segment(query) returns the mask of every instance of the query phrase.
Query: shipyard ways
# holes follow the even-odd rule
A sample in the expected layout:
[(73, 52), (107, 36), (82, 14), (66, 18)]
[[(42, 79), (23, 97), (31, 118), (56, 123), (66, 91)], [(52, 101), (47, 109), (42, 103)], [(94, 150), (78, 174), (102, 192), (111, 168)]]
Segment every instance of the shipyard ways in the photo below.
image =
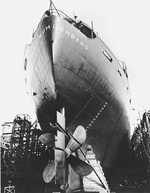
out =
[[(12, 122), (6, 122), (2, 125), (1, 148), (2, 177), (1, 182), (2, 187), (1, 188), (3, 193), (25, 193), (34, 192), (38, 193), (51, 192), (65, 192), (64, 190), (60, 189), (60, 185), (57, 185), (58, 175), (52, 179), (49, 174), (42, 172), (49, 169), (49, 163), (53, 163), (56, 155), (57, 154), (54, 149), (49, 146), (49, 143), (46, 137), (51, 135), (43, 134), (39, 128), (37, 122), (32, 123), (29, 115), (24, 114), (22, 115), (17, 115)], [(99, 192), (103, 193), (110, 192), (100, 163), (97, 159), (90, 146), (89, 145), (88, 151), (86, 157), (86, 163), (76, 158), (76, 162), (79, 164), (79, 168), (75, 166), (75, 171), (85, 173), (84, 168), (80, 170), (80, 166), (84, 166), (89, 168), (89, 175), (82, 178), (83, 184), (83, 188), (81, 192)], [(77, 129), (74, 136), (70, 137), (71, 141), (67, 147), (75, 147), (79, 144), (72, 138), (79, 134), (79, 130)], [(74, 159), (73, 155), (70, 156)], [(75, 165), (73, 159), (73, 165)]]
[[(13, 122), (7, 122), (2, 125), (1, 148), (1, 192), (9, 193), (14, 192), (18, 193), (33, 192), (39, 193), (50, 192), (63, 192), (55, 183), (55, 178), (49, 183), (45, 183), (43, 179), (43, 172), (45, 167), (49, 162), (54, 160), (54, 150), (40, 141), (38, 136), (41, 136), (41, 131), (38, 126), (37, 121), (32, 124), (31, 119), (28, 115), (17, 115)], [(130, 169), (120, 175), (119, 179), (111, 186), (111, 191), (118, 193), (120, 192), (124, 192), (128, 193), (133, 192), (144, 192), (146, 193), (150, 192), (150, 112), (144, 112), (140, 121), (136, 126), (133, 135), (131, 139), (130, 149), (131, 155), (131, 165)], [(90, 146), (87, 155), (87, 159), (95, 171), (98, 176), (97, 177), (93, 171), (89, 176), (83, 178), (84, 192), (100, 192), (104, 193), (109, 191), (108, 185), (99, 162), (93, 152)]]

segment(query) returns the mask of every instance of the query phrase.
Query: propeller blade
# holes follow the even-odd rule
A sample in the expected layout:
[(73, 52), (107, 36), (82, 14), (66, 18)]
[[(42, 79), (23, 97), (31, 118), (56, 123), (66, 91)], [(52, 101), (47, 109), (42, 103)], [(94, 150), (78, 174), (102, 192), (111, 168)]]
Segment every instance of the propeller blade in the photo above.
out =
[(86, 176), (90, 174), (93, 170), (93, 169), (90, 165), (78, 158), (72, 155), (70, 155), (68, 159), (67, 157), (67, 161), (68, 161), (72, 168), (75, 172), (76, 173), (81, 176)]
[(38, 137), (43, 133), (42, 130), (38, 129), (34, 129), (33, 131), (33, 135), (37, 135)]
[(55, 140), (55, 136), (53, 134), (49, 133), (45, 133), (41, 135), (40, 134), (39, 140), (44, 144), (48, 146), (50, 146), (54, 147)]
[(86, 138), (86, 131), (83, 126), (79, 125), (75, 130), (72, 137), (71, 138), (68, 143), (66, 148), (66, 152), (69, 154), (75, 151), (85, 142)]
[(55, 168), (55, 162), (50, 162), (46, 167), (44, 170), (43, 174), (43, 178), (46, 183), (48, 183), (52, 180), (56, 173), (56, 168), (55, 170), (56, 166)]

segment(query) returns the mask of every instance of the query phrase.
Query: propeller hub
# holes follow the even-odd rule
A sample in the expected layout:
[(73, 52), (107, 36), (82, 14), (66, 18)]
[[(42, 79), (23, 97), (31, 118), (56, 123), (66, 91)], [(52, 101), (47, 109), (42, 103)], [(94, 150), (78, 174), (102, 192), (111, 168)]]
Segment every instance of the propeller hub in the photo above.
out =
[(66, 147), (65, 151), (67, 155), (68, 158), (69, 156), (72, 152), (71, 153), (71, 149), (67, 148)]

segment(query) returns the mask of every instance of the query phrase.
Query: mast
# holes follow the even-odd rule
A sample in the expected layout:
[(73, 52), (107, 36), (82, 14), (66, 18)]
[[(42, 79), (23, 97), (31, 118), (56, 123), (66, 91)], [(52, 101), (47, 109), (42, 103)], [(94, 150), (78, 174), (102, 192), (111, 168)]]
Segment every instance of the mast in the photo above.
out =
[(93, 40), (93, 21), (91, 21), (92, 31), (91, 32), (91, 36)]
[(53, 14), (53, 10), (57, 10), (56, 11), (60, 18), (60, 15), (52, 0), (50, 0), (50, 4), (49, 9), (50, 13)]
[(50, 0), (50, 4), (49, 9), (50, 13), (53, 13), (53, 4), (52, 0)]

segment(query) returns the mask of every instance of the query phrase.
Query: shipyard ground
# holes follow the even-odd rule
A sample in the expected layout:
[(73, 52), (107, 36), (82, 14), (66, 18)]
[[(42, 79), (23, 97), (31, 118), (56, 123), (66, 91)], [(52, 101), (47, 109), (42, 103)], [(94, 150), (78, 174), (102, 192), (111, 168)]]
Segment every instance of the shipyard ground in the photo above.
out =
[[(2, 136), (1, 145), (1, 193), (54, 193), (64, 193), (53, 183), (46, 184), (43, 180), (42, 176), (42, 172), (46, 164), (48, 159), (50, 159), (49, 155), (53, 156), (51, 150), (42, 144), (38, 140), (39, 131), (36, 127), (36, 124), (31, 124), (29, 117), (25, 115), (22, 119), (19, 115), (18, 115), (12, 123), (13, 129), (11, 133), (6, 133)], [(131, 158), (130, 167), (128, 170), (113, 174), (110, 179), (106, 178), (109, 183), (108, 185), (111, 193), (150, 193), (150, 126), (150, 115), (145, 113), (139, 125), (135, 129), (131, 142), (130, 148), (131, 154)], [(107, 192), (106, 189), (100, 188), (99, 191), (95, 191), (87, 190), (86, 192), (78, 191), (78, 193), (97, 193), (95, 192), (103, 193)], [(10, 141), (9, 135), (13, 136)]]
[[(36, 179), (23, 177), (21, 178), (16, 179), (16, 181), (12, 181), (11, 184), (9, 184), (11, 186), (15, 185), (15, 193), (45, 193), (60, 192), (64, 193), (58, 187), (51, 184), (47, 184), (43, 182), (41, 181), (43, 180), (38, 181), (34, 180)], [(122, 184), (119, 184), (120, 179), (118, 179), (112, 184), (111, 185), (110, 192), (113, 193), (149, 193), (150, 191), (150, 181), (148, 182), (145, 180), (137, 182), (132, 183), (131, 181), (130, 185), (128, 181), (128, 185), (126, 179), (122, 179)], [(4, 179), (2, 175), (2, 182), (1, 193), (8, 193), (5, 190), (9, 182), (7, 181), (4, 182), (3, 179)], [(101, 189), (100, 193), (106, 193), (106, 191), (105, 189)], [(85, 192), (81, 191), (78, 191), (78, 193), (90, 193), (90, 191)], [(133, 182), (133, 177), (135, 176), (131, 176)], [(93, 191), (92, 191), (91, 193), (97, 193)], [(9, 190), (8, 192), (11, 193)], [(13, 193), (13, 191), (11, 192)]]
[[(5, 178), (3, 172), (2, 174), (2, 182), (1, 180), (2, 185), (1, 189), (1, 193), (12, 193), (9, 191), (5, 191), (6, 187), (10, 186), (10, 187), (15, 185), (15, 193), (57, 193), (55, 192), (64, 193), (58, 187), (52, 184), (47, 184), (39, 177), (39, 180), (38, 180), (33, 177), (25, 176), (14, 178), (13, 179), (10, 183), (8, 182), (6, 176)], [(141, 174), (143, 173), (135, 174), (133, 171), (132, 174), (129, 175), (128, 179), (123, 176), (120, 176), (111, 182), (110, 186), (109, 184), (110, 189), (110, 193), (149, 193), (150, 191), (150, 179), (148, 182), (148, 176)], [(105, 189), (101, 189), (100, 193), (106, 193), (106, 191)], [(85, 192), (81, 191), (78, 191), (78, 193), (90, 193), (90, 191)], [(98, 193), (93, 191), (92, 191), (91, 193)], [(38, 175), (40, 176), (41, 175), (43, 174)]]

